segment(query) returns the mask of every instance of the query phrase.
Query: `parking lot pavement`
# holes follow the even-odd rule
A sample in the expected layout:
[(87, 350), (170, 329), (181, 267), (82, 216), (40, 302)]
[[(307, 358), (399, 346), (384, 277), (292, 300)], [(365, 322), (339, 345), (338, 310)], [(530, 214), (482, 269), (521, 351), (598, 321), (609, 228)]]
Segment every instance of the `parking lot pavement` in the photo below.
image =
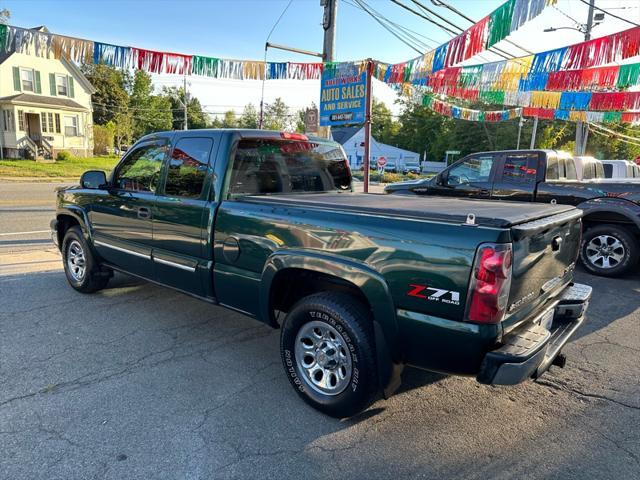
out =
[(0, 316), (0, 479), (62, 479), (349, 478), (640, 478), (640, 276), (617, 281), (580, 274), (578, 279), (595, 287), (588, 323), (566, 349), (569, 359), (566, 369), (549, 371), (540, 382), (511, 387), (488, 387), (471, 380), (406, 369), (401, 392), (387, 400), (380, 400), (357, 418), (339, 421), (321, 415), (298, 399), (283, 373), (278, 352), (278, 332), (242, 316), (165, 289), (118, 276), (107, 289), (95, 295), (79, 295), (68, 286), (54, 250), (0, 256), (0, 265), (14, 264), (0, 273), (1, 310)]

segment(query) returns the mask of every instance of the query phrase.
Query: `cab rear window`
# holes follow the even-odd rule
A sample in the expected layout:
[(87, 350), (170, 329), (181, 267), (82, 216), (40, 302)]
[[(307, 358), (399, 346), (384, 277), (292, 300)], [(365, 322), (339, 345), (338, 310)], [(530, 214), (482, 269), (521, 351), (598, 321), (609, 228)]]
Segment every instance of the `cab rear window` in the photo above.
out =
[(334, 142), (319, 140), (257, 139), (244, 139), (239, 142), (232, 164), (228, 189), (230, 198), (248, 195), (347, 191), (351, 191), (351, 175), (346, 158), (340, 145)]

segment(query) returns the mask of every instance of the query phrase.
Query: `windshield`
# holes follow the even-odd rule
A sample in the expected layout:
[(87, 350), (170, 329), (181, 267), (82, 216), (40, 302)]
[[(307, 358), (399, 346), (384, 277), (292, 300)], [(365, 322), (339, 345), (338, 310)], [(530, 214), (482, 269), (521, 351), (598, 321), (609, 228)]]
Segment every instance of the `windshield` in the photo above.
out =
[(258, 139), (244, 139), (239, 142), (230, 174), (229, 189), (229, 196), (234, 197), (250, 195), (319, 192), (351, 191), (351, 175), (344, 152), (338, 143), (324, 140)]

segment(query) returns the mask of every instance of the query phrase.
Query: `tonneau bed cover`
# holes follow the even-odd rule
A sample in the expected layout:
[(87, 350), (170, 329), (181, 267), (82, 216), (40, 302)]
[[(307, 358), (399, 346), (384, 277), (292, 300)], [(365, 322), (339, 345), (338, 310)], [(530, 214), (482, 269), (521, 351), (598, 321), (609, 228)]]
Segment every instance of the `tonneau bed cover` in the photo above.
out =
[(469, 214), (475, 215), (475, 223), (486, 227), (505, 228), (576, 210), (574, 206), (516, 202), (499, 202), (487, 200), (440, 197), (427, 197), (354, 193), (324, 193), (310, 194), (290, 194), (250, 196), (242, 198), (246, 201), (288, 207), (333, 210), (369, 214), (458, 223), (465, 223)]

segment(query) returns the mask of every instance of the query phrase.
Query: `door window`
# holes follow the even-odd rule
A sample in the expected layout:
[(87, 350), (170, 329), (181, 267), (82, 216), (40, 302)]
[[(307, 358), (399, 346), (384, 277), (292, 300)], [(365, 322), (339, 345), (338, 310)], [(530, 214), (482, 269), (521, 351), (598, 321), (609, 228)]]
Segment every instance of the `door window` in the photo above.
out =
[(495, 157), (492, 155), (481, 155), (466, 159), (449, 170), (447, 184), (453, 186), (481, 182), (489, 182), (491, 171)]
[(180, 140), (176, 145), (173, 150), (169, 164), (165, 189), (165, 194), (175, 196), (191, 198), (199, 198), (201, 195), (208, 166), (209, 156), (213, 142), (211, 138), (186, 138)]
[(536, 154), (508, 154), (505, 159), (504, 168), (502, 174), (502, 180), (506, 182), (527, 183), (531, 183), (535, 181), (537, 171), (535, 167), (537, 163), (538, 155)]
[(126, 191), (149, 192), (155, 192), (162, 163), (165, 156), (166, 146), (157, 144), (148, 144), (134, 149), (122, 162), (118, 168), (114, 181), (116, 187)]
[(546, 180), (559, 180), (559, 168), (558, 161), (557, 157), (549, 156), (547, 159)]

